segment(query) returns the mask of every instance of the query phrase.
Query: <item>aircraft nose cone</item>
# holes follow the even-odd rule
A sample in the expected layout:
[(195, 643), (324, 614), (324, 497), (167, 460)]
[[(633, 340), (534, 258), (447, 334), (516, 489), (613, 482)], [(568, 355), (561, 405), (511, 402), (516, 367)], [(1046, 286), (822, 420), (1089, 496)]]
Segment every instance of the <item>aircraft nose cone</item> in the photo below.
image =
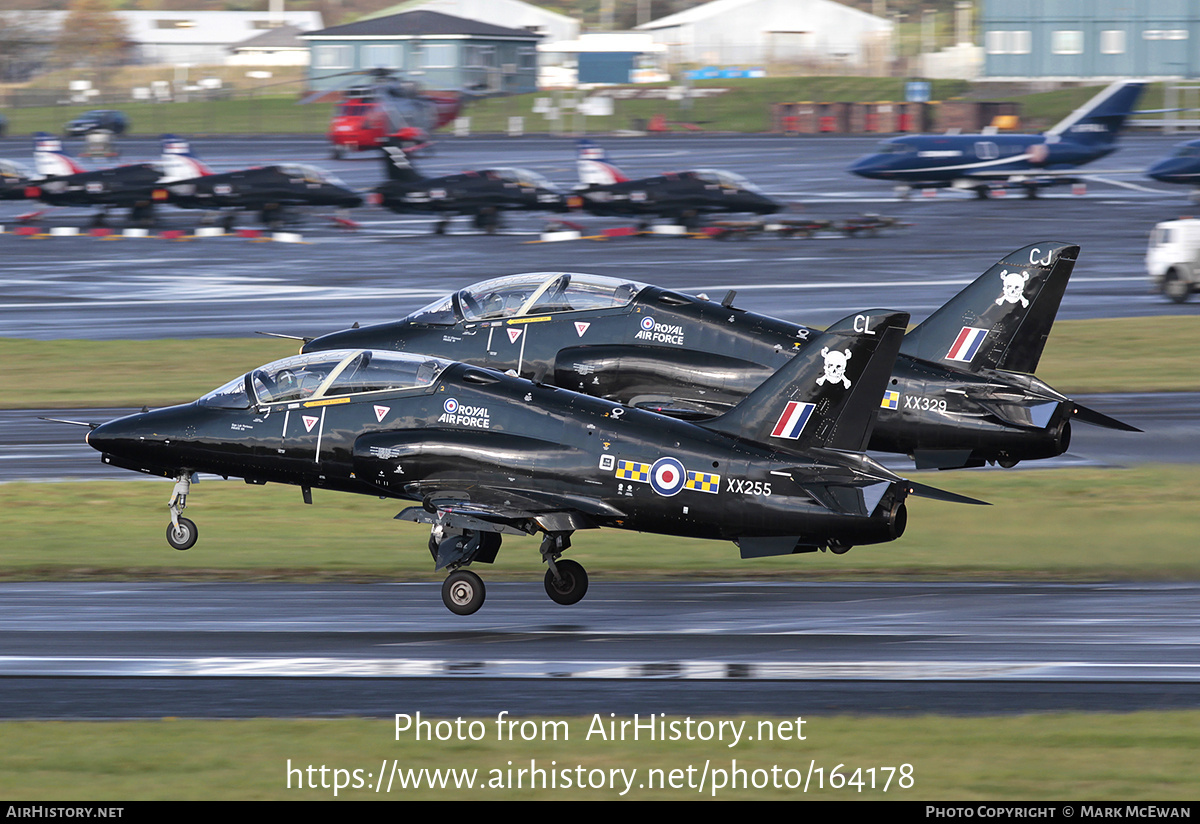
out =
[(107, 453), (114, 453), (119, 452), (136, 441), (136, 432), (138, 428), (136, 420), (140, 415), (131, 415), (102, 424), (87, 434), (85, 441), (96, 450)]
[(128, 461), (140, 462), (157, 466), (173, 463), (172, 453), (188, 428), (186, 417), (190, 412), (192, 406), (186, 405), (133, 414), (107, 422), (90, 431), (84, 440), (97, 451)]
[(384, 335), (370, 328), (348, 329), (324, 335), (306, 343), (301, 347), (300, 354), (337, 349), (403, 349), (402, 345), (397, 345), (396, 341), (402, 340), (402, 334), (392, 336)]
[(1169, 158), (1155, 164), (1148, 169), (1146, 174), (1153, 179), (1163, 182), (1173, 183), (1178, 182), (1185, 182), (1189, 179), (1195, 180), (1200, 177), (1200, 159)]
[(878, 173), (880, 169), (881, 163), (876, 155), (868, 155), (852, 163), (848, 170), (851, 173), (860, 176), (870, 178), (875, 177)]

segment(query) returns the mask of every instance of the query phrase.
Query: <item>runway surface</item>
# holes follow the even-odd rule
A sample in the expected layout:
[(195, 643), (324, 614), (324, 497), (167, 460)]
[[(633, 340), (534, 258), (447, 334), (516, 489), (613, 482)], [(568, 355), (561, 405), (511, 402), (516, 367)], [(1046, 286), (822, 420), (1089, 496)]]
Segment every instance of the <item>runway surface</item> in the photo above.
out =
[[(539, 585), (493, 584), (484, 611), (463, 620), (444, 611), (435, 584), (306, 587), (209, 584), (0, 584), (0, 717), (221, 717), (428, 713), (724, 712), (1015, 712), (1056, 709), (1120, 710), (1196, 706), (1197, 585), (705, 584), (595, 582), (586, 600), (570, 610), (550, 604)], [(685, 291), (738, 292), (736, 305), (817, 326), (876, 305), (906, 310), (918, 321), (1012, 249), (1043, 240), (1075, 241), (1083, 248), (1058, 318), (1141, 317), (1196, 313), (1200, 301), (1179, 306), (1149, 292), (1144, 263), (1147, 235), (1155, 223), (1191, 211), (1184, 192), (1132, 174), (1097, 177), (1083, 198), (1053, 190), (1034, 202), (1011, 196), (982, 202), (960, 192), (898, 201), (885, 184), (852, 178), (843, 169), (876, 139), (698, 135), (602, 140), (617, 164), (635, 177), (679, 168), (728, 167), (793, 205), (794, 216), (838, 219), (874, 211), (915, 224), (874, 237), (754, 238), (741, 242), (655, 238), (537, 244), (545, 216), (512, 216), (500, 236), (473, 235), (464, 225), (434, 237), (431, 220), (366, 208), (354, 213), (361, 228), (349, 233), (319, 215), (304, 220), (302, 245), (227, 238), (191, 240), (0, 237), (0, 337), (109, 339), (249, 336), (257, 329), (305, 335), (400, 317), (450, 290), (484, 278), (526, 271), (567, 270), (624, 276)], [(1080, 397), (1082, 403), (1147, 430), (1143, 436), (1078, 425), (1066, 456), (1019, 467), (1126, 465), (1199, 459), (1199, 393)], [(37, 422), (35, 410), (0, 411), (0, 481), (139, 477), (103, 467), (77, 427)], [(492, 166), (525, 166), (566, 187), (575, 181), (572, 139), (445, 139), (418, 167), (428, 175)], [(363, 189), (383, 180), (383, 164), (371, 155), (334, 162), (319, 139), (197, 140), (194, 148), (218, 170), (283, 160), (316, 162)], [(1170, 151), (1176, 139), (1135, 134), (1095, 169), (1142, 169)], [(123, 141), (124, 162), (156, 160), (157, 140)], [(45, 215), (40, 224), (87, 227), (87, 211), (63, 209)], [(105, 421), (123, 410), (53, 410), (51, 416)], [(0, 158), (27, 159), (28, 139), (0, 139)], [(164, 209), (165, 228), (193, 228), (197, 214)], [(29, 204), (0, 204), (0, 224), (8, 229)], [(623, 221), (582, 217), (591, 230)]]
[(1005, 585), (1001, 584), (918, 584), (598, 583), (578, 606), (563, 608), (549, 602), (538, 584), (493, 584), (484, 610), (465, 618), (449, 616), (440, 605), (437, 584), (380, 585), (160, 584), (0, 584), (0, 717), (79, 717), (384, 715), (417, 710), (441, 715), (544, 714), (598, 710), (807, 714), (835, 712), (1002, 712), (1053, 709), (1121, 710), (1200, 706), (1196, 584)]

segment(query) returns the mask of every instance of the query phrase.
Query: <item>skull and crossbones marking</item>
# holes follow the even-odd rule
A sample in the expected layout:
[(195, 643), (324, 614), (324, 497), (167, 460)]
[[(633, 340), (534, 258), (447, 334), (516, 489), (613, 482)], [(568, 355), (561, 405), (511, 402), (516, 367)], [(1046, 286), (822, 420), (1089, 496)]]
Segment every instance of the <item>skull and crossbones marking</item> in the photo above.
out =
[(1001, 274), (1003, 289), (1002, 296), (996, 299), (995, 304), (999, 306), (1006, 302), (1013, 304), (1020, 302), (1023, 308), (1028, 308), (1029, 300), (1024, 297), (1023, 291), (1030, 277), (1029, 272), (1009, 272), (1005, 269)]
[(823, 347), (822, 352), (824, 359), (824, 375), (818, 378), (816, 384), (823, 385), (827, 382), (834, 384), (841, 383), (847, 390), (851, 385), (851, 381), (845, 377), (846, 366), (848, 361), (852, 356), (851, 350), (847, 349), (842, 352), (830, 351), (828, 347)]

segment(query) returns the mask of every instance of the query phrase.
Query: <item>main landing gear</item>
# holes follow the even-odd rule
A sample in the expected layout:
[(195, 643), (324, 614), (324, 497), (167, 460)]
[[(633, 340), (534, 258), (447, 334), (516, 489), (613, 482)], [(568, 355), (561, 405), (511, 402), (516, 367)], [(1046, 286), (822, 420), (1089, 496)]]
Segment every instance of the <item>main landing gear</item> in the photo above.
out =
[[(443, 602), (450, 611), (459, 615), (470, 615), (481, 609), (486, 597), (486, 587), (480, 576), (464, 567), (474, 562), (493, 563), (501, 543), (501, 534), (493, 532), (448, 528), (435, 524), (431, 530), (428, 546), (438, 569), (446, 568), (451, 571), (443, 583), (441, 591)], [(567, 605), (578, 603), (586, 594), (588, 587), (588, 577), (583, 565), (571, 560), (561, 560), (560, 556), (570, 545), (570, 532), (547, 533), (541, 544), (540, 551), (548, 566), (544, 581), (546, 594), (558, 604)]]
[(181, 515), (186, 506), (186, 499), (190, 489), (190, 473), (181, 473), (177, 478), (169, 504), (169, 509), (171, 516), (171, 522), (166, 529), (166, 537), (169, 544), (176, 550), (183, 551), (191, 548), (196, 542), (198, 538), (198, 530), (195, 523)]

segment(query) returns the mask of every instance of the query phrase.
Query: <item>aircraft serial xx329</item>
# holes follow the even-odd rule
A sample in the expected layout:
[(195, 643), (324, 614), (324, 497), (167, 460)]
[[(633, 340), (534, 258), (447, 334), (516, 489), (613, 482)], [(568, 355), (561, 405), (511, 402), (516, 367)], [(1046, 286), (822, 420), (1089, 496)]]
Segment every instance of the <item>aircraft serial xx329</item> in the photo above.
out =
[(1117, 147), (1117, 136), (1145, 87), (1142, 81), (1117, 81), (1042, 135), (960, 134), (898, 136), (882, 143), (876, 153), (860, 158), (849, 169), (854, 175), (896, 183), (899, 194), (906, 194), (913, 187), (937, 188), (948, 187), (973, 190), (979, 198), (987, 198), (992, 190), (1010, 187), (1023, 188), (1029, 198), (1036, 197), (1039, 187), (1079, 182), (1077, 168), (1111, 154)]
[(195, 471), (300, 486), (308, 503), (313, 487), (420, 501), (395, 517), (431, 525), (429, 548), (438, 569), (451, 569), (441, 591), (447, 608), (462, 615), (477, 611), (484, 599), (484, 582), (465, 565), (494, 562), (503, 534), (543, 534), (540, 551), (548, 566), (544, 588), (561, 605), (578, 602), (587, 590), (587, 574), (579, 563), (560, 559), (576, 529), (612, 527), (662, 534), (733, 540), (744, 557), (781, 555), (891, 541), (905, 532), (907, 494), (965, 503), (981, 502), (904, 480), (863, 454), (909, 315), (873, 309), (845, 319), (821, 334), (731, 411), (699, 425), (488, 370), (425, 355), (357, 349), (296, 355), (253, 370), (192, 403), (136, 414), (95, 426), (86, 439), (112, 465), (176, 479), (167, 534), (170, 544), (184, 550), (196, 542), (196, 525), (181, 515)]
[[(483, 281), (430, 304), (399, 321), (348, 329), (305, 341), (301, 352), (357, 347), (428, 353), (503, 370), (624, 404), (694, 420), (725, 413), (797, 353), (811, 348), (815, 330), (734, 308), (732, 292), (721, 302), (638, 283), (593, 275), (566, 273), (532, 273)], [(1066, 398), (1034, 375), (1078, 253), (1076, 245), (1046, 242), (1025, 247), (1006, 256), (905, 336), (895, 368), (881, 402), (880, 416), (869, 449), (911, 455), (919, 469), (973, 467), (992, 461), (1009, 468), (1021, 460), (1055, 457), (1068, 449), (1072, 419), (1115, 429), (1138, 430)]]

